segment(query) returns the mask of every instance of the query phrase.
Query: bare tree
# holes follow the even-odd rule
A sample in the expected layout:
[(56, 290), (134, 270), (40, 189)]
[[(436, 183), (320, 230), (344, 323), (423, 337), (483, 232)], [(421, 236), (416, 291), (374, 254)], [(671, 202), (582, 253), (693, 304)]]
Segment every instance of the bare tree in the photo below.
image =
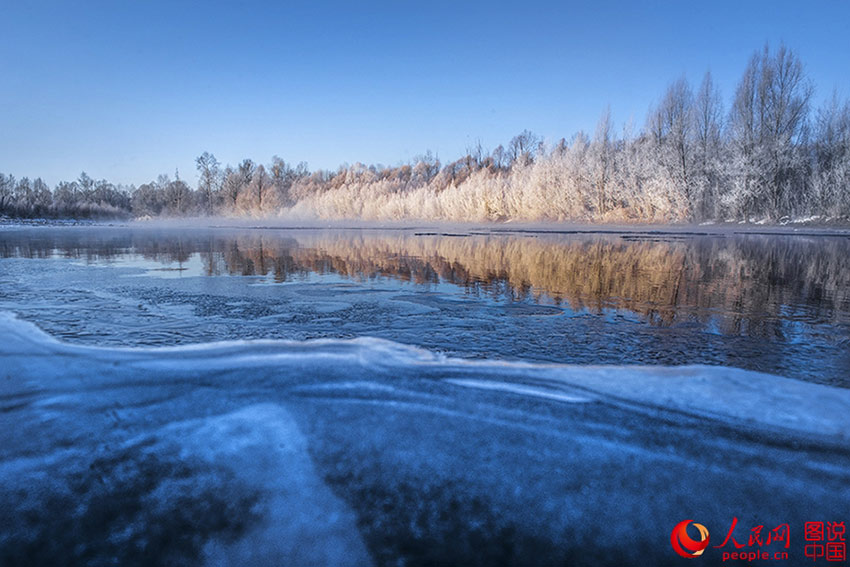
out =
[(467, 167), (470, 171), (475, 171), (479, 169), (483, 166), (487, 153), (484, 149), (480, 139), (477, 139), (474, 145), (467, 146), (465, 159)]
[(698, 218), (714, 218), (717, 213), (717, 204), (721, 179), (721, 167), (723, 116), (723, 103), (719, 89), (714, 83), (711, 73), (706, 72), (695, 99), (693, 113), (694, 120), (695, 156), (698, 179), (695, 185), (698, 193)]
[(297, 176), (295, 171), (288, 163), (278, 156), (273, 156), (270, 169), (272, 182), (278, 194), (278, 200), (281, 205), (290, 205), (294, 202), (291, 197), (290, 190)]
[(271, 178), (263, 165), (258, 165), (253, 170), (250, 183), (242, 188), (239, 198), (240, 204), (240, 208), (244, 211), (252, 214), (259, 215), (267, 213), (274, 209), (279, 203), (274, 194), (274, 186)]
[(242, 179), (242, 185), (245, 186), (251, 183), (254, 173), (256, 169), (256, 166), (252, 160), (246, 158), (240, 163), (238, 167), (238, 171)]
[(187, 184), (176, 175), (174, 180), (169, 180), (168, 176), (160, 175), (158, 181), (159, 185), (163, 187), (163, 191), (165, 199), (165, 212), (172, 216), (182, 216), (186, 214), (192, 201), (192, 195), (191, 190)]
[(692, 187), (692, 149), (693, 95), (687, 80), (683, 77), (670, 84), (656, 110), (651, 113), (649, 120), (650, 134), (655, 147), (655, 153), (658, 163), (668, 175), (668, 191), (672, 192), (681, 191), (690, 210), (690, 216), (693, 216), (694, 202)]
[(524, 219), (671, 220), (714, 218), (750, 219), (755, 215), (776, 219), (802, 213), (850, 218), (850, 103), (835, 96), (810, 120), (811, 86), (796, 55), (782, 45), (778, 50), (760, 49), (749, 59), (726, 116), (722, 98), (709, 72), (694, 94), (684, 77), (670, 84), (635, 136), (631, 127), (615, 135), (609, 108), (605, 110), (592, 137), (582, 133), (560, 141), (547, 153), (539, 137), (526, 130), (486, 156), (480, 141), (467, 149), (466, 154), (444, 166), (430, 151), (405, 165), (389, 167), (359, 163), (311, 173), (303, 162), (294, 168), (276, 155), (269, 166), (257, 166), (250, 158), (224, 168), (206, 151), (195, 161), (200, 175), (197, 191), (192, 191), (181, 179), (164, 176), (131, 191), (82, 173), (76, 181), (59, 183), (52, 193), (41, 180), (0, 175), (0, 214), (21, 216), (44, 215), (98, 216), (119, 214), (182, 215), (196, 213), (270, 214), (285, 206), (327, 217), (402, 218), (413, 215), (446, 220)]
[(533, 162), (535, 156), (542, 142), (542, 138), (528, 130), (525, 130), (512, 138), (508, 147), (508, 153), (511, 164), (518, 163), (521, 165), (527, 165)]
[(840, 102), (836, 92), (819, 110), (814, 130), (814, 157), (812, 187), (812, 193), (808, 207), (808, 212), (818, 212), (832, 216), (845, 216), (850, 214), (850, 101)]
[(209, 215), (213, 213), (214, 209), (214, 201), (215, 195), (219, 192), (221, 184), (221, 174), (220, 165), (214, 156), (208, 152), (205, 152), (195, 160), (196, 166), (199, 173), (199, 185), (198, 189), (202, 196), (204, 212)]
[(14, 212), (13, 202), (15, 183), (15, 178), (11, 175), (5, 175), (0, 172), (0, 214), (13, 214)]
[(222, 187), (224, 209), (228, 212), (232, 213), (236, 211), (238, 198), (243, 184), (243, 176), (236, 170), (228, 165), (223, 172)]
[(596, 206), (598, 215), (604, 215), (607, 210), (610, 197), (609, 190), (609, 185), (613, 170), (613, 156), (612, 133), (613, 128), (611, 117), (610, 107), (606, 107), (599, 120), (594, 137), (589, 150), (589, 157), (591, 174), (596, 195)]
[(493, 160), (494, 165), (497, 170), (502, 170), (509, 166), (509, 159), (506, 150), (500, 143), (493, 151), (491, 156)]

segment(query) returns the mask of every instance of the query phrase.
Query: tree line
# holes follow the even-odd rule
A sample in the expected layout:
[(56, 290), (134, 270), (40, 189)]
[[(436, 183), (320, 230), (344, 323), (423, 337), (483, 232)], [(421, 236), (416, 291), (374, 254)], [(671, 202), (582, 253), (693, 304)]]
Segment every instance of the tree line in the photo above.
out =
[(0, 214), (11, 216), (128, 217), (206, 215), (251, 216), (290, 215), (324, 218), (417, 219), (464, 221), (535, 220), (636, 221), (778, 220), (814, 216), (847, 220), (850, 215), (850, 103), (834, 95), (816, 109), (813, 104), (814, 88), (799, 57), (784, 45), (773, 51), (767, 46), (752, 55), (727, 105), (709, 72), (695, 88), (684, 78), (673, 81), (648, 114), (642, 129), (630, 124), (616, 132), (609, 109), (603, 113), (593, 134), (582, 132), (549, 144), (527, 129), (490, 152), (477, 143), (458, 159), (444, 164), (430, 151), (398, 167), (358, 164), (311, 172), (303, 161), (295, 167), (276, 156), (268, 166), (246, 159), (235, 166), (223, 166), (207, 151), (195, 160), (200, 181), (194, 189), (178, 177), (161, 176), (137, 187), (117, 186), (82, 175), (76, 181), (60, 183), (51, 191), (43, 181), (0, 174)]

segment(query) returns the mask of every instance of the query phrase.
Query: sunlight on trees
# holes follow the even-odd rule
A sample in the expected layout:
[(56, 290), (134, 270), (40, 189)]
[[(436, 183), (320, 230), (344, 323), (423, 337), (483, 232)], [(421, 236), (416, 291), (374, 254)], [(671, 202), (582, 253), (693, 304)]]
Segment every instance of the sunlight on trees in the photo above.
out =
[(19, 217), (85, 217), (89, 218), (206, 215), (265, 217), (278, 215), (328, 219), (484, 221), (526, 220), (613, 222), (667, 222), (717, 220), (771, 220), (815, 216), (850, 221), (850, 102), (834, 95), (820, 109), (812, 110), (813, 88), (797, 55), (783, 45), (774, 51), (767, 46), (752, 55), (737, 86), (727, 115), (722, 97), (710, 73), (706, 73), (695, 91), (684, 76), (672, 82), (647, 116), (644, 126), (634, 134), (631, 125), (616, 133), (610, 109), (603, 111), (592, 137), (582, 131), (549, 147), (541, 137), (526, 129), (490, 152), (478, 140), (457, 160), (444, 163), (429, 151), (396, 168), (358, 163), (311, 172), (303, 161), (294, 167), (276, 155), (268, 166), (248, 160), (222, 167), (213, 154), (204, 151), (195, 161), (199, 183), (194, 190), (182, 180), (163, 175), (138, 187), (115, 186), (82, 173), (76, 181), (59, 183), (52, 192), (41, 179), (16, 178), (0, 173), (0, 215)]

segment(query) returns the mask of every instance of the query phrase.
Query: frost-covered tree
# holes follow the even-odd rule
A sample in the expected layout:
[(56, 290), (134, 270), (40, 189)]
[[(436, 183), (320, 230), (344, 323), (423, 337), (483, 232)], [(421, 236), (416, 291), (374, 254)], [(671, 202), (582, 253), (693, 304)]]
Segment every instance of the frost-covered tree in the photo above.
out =
[(487, 154), (479, 142), (468, 147), (464, 155), (444, 163), (430, 152), (397, 166), (358, 163), (311, 172), (303, 162), (294, 168), (276, 155), (266, 167), (249, 159), (223, 168), (209, 152), (195, 160), (201, 178), (196, 193), (178, 178), (163, 177), (130, 190), (83, 174), (74, 182), (61, 182), (52, 193), (41, 180), (0, 175), (0, 213), (7, 215), (101, 216), (133, 214), (137, 216), (209, 214), (248, 215), (293, 214), (324, 218), (419, 219), (460, 221), (557, 220), (652, 222), (771, 218), (805, 214), (850, 219), (850, 103), (835, 96), (810, 117), (812, 89), (798, 56), (783, 46), (775, 51), (766, 48), (756, 52), (747, 64), (726, 113), (723, 100), (709, 72), (694, 92), (683, 77), (670, 84), (640, 127), (629, 125), (619, 134), (607, 108), (592, 136), (581, 133), (562, 139), (547, 151), (540, 137), (526, 130)]
[(281, 205), (276, 188), (271, 177), (262, 164), (254, 167), (250, 177), (250, 182), (242, 186), (237, 203), (240, 211), (245, 214), (256, 216), (262, 216), (278, 212)]
[(220, 164), (213, 154), (204, 151), (195, 161), (199, 176), (198, 190), (202, 198), (201, 208), (207, 214), (212, 214), (215, 208), (215, 199), (220, 190), (221, 184), (221, 175)]
[(14, 208), (15, 180), (14, 176), (0, 173), (0, 214), (9, 215), (14, 214), (15, 210)]
[(156, 182), (141, 184), (132, 194), (132, 210), (135, 216), (140, 217), (150, 216), (153, 217), (161, 215), (166, 207), (164, 188), (160, 188)]
[(612, 199), (611, 182), (614, 166), (613, 125), (612, 123), (610, 107), (606, 107), (598, 121), (595, 134), (587, 155), (590, 172), (590, 176), (596, 198), (596, 213), (603, 216), (610, 207)]
[(727, 201), (742, 215), (761, 214), (776, 218), (795, 209), (804, 199), (806, 178), (804, 154), (801, 150), (806, 140), (809, 104), (813, 90), (796, 55), (783, 45), (773, 54), (767, 45), (761, 52), (753, 55), (737, 88), (730, 118), (731, 147), (733, 162), (733, 182)]
[(713, 219), (719, 212), (719, 195), (723, 177), (723, 118), (724, 112), (721, 94), (710, 72), (706, 72), (694, 99), (693, 116), (694, 158), (694, 184), (696, 207), (695, 214), (698, 219)]
[(819, 110), (815, 124), (813, 149), (814, 159), (812, 179), (812, 192), (809, 202), (808, 212), (843, 217), (850, 215), (850, 101), (840, 101), (836, 92)]
[(236, 211), (238, 198), (244, 179), (239, 171), (229, 166), (224, 169), (222, 180), (222, 204), (223, 212), (228, 213), (233, 213)]
[(649, 130), (653, 144), (656, 161), (666, 177), (665, 181), (670, 192), (680, 192), (684, 195), (688, 210), (688, 216), (693, 217), (696, 201), (694, 193), (693, 164), (693, 124), (694, 120), (693, 95), (687, 80), (683, 77), (670, 85), (657, 108), (651, 114), (649, 120)]
[(158, 179), (158, 184), (164, 188), (165, 206), (164, 212), (170, 216), (183, 216), (191, 212), (192, 194), (190, 187), (176, 175), (175, 179), (171, 180), (166, 176), (161, 175)]

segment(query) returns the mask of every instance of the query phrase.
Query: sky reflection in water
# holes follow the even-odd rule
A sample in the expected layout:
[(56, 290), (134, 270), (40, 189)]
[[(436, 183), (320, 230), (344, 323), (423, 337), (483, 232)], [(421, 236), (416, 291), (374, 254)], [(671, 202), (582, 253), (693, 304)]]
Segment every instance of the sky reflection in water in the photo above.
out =
[[(446, 311), (434, 298), (488, 305), (504, 319), (537, 318), (537, 322), (520, 323), (521, 330), (532, 334), (543, 328), (553, 339), (528, 348), (500, 347), (500, 338), (487, 348), (442, 345), (425, 337), (396, 337), (378, 323), (359, 326), (356, 334), (387, 336), (431, 348), (475, 356), (517, 357), (580, 363), (722, 363), (845, 385), (850, 359), (844, 352), (850, 344), (850, 239), (839, 237), (746, 235), (619, 234), (550, 234), (542, 233), (446, 235), (405, 230), (55, 230), (5, 231), (0, 239), (0, 254), (5, 258), (71, 258), (77, 263), (141, 268), (145, 276), (176, 278), (231, 276), (256, 284), (347, 283), (359, 289), (374, 288), (414, 294), (413, 300)], [(655, 346), (649, 349), (624, 334), (643, 333)], [(462, 318), (462, 313), (447, 314), (442, 321), (450, 327)], [(499, 335), (498, 320), (492, 330), (481, 329), (482, 337)], [(601, 351), (593, 334), (612, 339)], [(562, 314), (573, 323), (555, 322), (551, 314)], [(468, 340), (455, 328), (461, 344)]]

